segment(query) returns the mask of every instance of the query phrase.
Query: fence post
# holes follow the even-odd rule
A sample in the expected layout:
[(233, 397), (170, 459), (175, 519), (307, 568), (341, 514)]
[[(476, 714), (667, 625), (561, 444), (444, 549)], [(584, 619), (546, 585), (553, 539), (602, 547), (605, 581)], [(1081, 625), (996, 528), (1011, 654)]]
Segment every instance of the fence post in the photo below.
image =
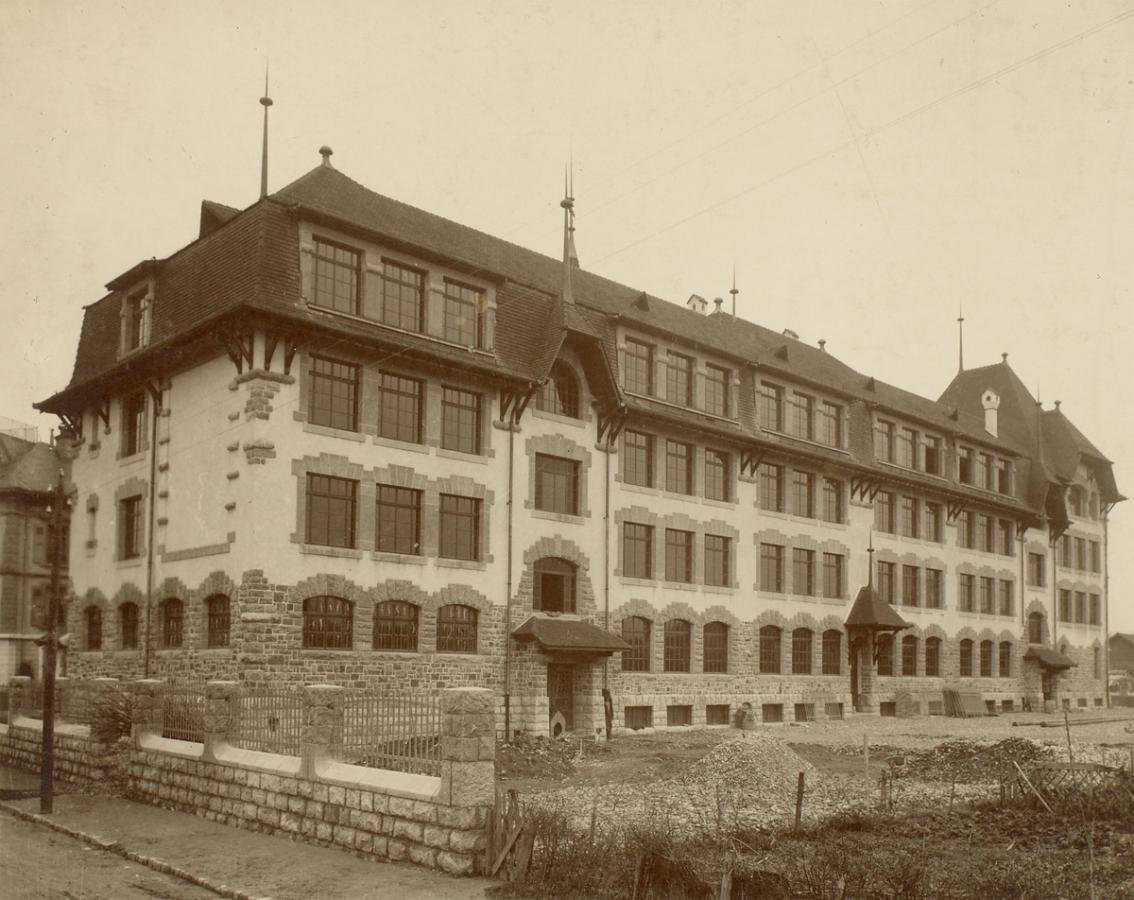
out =
[(32, 678), (25, 676), (11, 676), (9, 680), (8, 721), (9, 725), (14, 724), (15, 720), (22, 715), (27, 707)]
[(319, 763), (333, 759), (335, 748), (341, 744), (342, 737), (343, 715), (342, 703), (344, 688), (336, 685), (317, 684), (304, 686), (304, 727), (301, 749), (301, 773), (304, 778), (317, 778), (316, 768)]
[(444, 690), (441, 694), (442, 728), (441, 733), (441, 769), (442, 775), (441, 800), (454, 807), (491, 806), (495, 798), (495, 739), (494, 694), (489, 689), (467, 687)]
[(204, 738), (203, 758), (207, 761), (215, 761), (215, 753), (218, 746), (231, 743), (235, 729), (240, 686), (236, 681), (208, 681), (205, 687)]
[(164, 681), (159, 679), (142, 679), (131, 683), (135, 699), (133, 717), (133, 736), (136, 742), (145, 736), (161, 736), (163, 724), (163, 703)]

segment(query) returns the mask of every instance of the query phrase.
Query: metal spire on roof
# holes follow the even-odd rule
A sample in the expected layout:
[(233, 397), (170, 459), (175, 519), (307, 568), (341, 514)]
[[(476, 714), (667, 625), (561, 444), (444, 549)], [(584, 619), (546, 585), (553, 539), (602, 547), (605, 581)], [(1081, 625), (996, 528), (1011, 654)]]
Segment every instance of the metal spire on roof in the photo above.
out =
[(736, 267), (734, 261), (733, 269), (732, 286), (729, 292), (732, 298), (731, 311), (732, 316), (735, 318), (736, 314), (736, 298), (739, 292), (736, 285)]
[(963, 323), (964, 321), (962, 304), (959, 304), (959, 315), (957, 320), (959, 327), (959, 364), (958, 373), (963, 372)]
[(268, 66), (266, 62), (265, 73), (265, 88), (264, 95), (259, 102), (264, 108), (261, 177), (260, 199), (267, 197), (268, 163), (268, 109), (273, 103), (269, 95), (268, 82)]
[(562, 300), (566, 303), (574, 303), (571, 285), (571, 268), (580, 266), (574, 243), (574, 210), (573, 185), (573, 175), (570, 164), (565, 168), (564, 191), (564, 198), (560, 204), (564, 211), (563, 260), (563, 275)]

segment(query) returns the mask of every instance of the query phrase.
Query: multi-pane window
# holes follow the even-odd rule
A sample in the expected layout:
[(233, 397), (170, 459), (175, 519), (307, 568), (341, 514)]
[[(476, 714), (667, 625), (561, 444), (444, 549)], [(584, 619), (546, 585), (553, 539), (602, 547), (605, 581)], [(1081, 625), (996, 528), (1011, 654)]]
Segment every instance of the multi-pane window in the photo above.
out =
[(623, 469), (623, 479), (628, 484), (649, 487), (653, 487), (653, 449), (654, 439), (652, 435), (634, 431), (626, 430), (623, 437), (624, 452)]
[(355, 509), (357, 489), (357, 481), (315, 474), (308, 474), (306, 480), (306, 519), (305, 542), (314, 545), (348, 548), (355, 547)]
[(973, 454), (974, 464), (973, 483), (975, 487), (986, 488), (990, 487), (990, 469), (991, 457), (986, 453)]
[(358, 431), (358, 391), (359, 369), (356, 365), (313, 356), (311, 360), (308, 420), (311, 424), (350, 431)]
[(901, 645), (901, 667), (902, 675), (908, 677), (915, 677), (917, 674), (918, 638), (911, 635), (907, 635), (902, 638)]
[(828, 477), (824, 477), (822, 481), (822, 495), (820, 515), (824, 521), (838, 523), (843, 522), (843, 485), (840, 480)]
[(833, 447), (842, 447), (842, 407), (828, 401), (820, 401), (816, 413), (816, 425), (814, 439), (820, 443)]
[(815, 564), (815, 552), (809, 549), (799, 548), (793, 548), (793, 593), (806, 596), (811, 596), (815, 594), (814, 574)]
[(693, 406), (693, 360), (689, 357), (670, 352), (667, 359), (666, 376), (666, 398), (669, 402), (686, 406)]
[(119, 608), (119, 636), (121, 649), (136, 649), (138, 645), (139, 619), (139, 611), (136, 603), (123, 603)]
[(323, 595), (306, 598), (303, 604), (303, 623), (302, 644), (304, 648), (317, 649), (348, 650), (353, 647), (353, 603), (343, 598)]
[(974, 473), (974, 451), (966, 447), (958, 447), (958, 479), (961, 484), (973, 485)]
[(691, 445), (667, 439), (665, 456), (666, 466), (666, 490), (677, 493), (686, 494), (691, 494), (693, 485), (693, 449)]
[(891, 633), (879, 633), (876, 638), (875, 652), (878, 676), (892, 676), (894, 672), (894, 639)]
[(481, 412), (482, 398), (479, 394), (445, 386), (442, 388), (441, 445), (443, 449), (479, 455), (481, 451)]
[(762, 542), (761, 547), (760, 585), (761, 591), (774, 592), (784, 592), (784, 546)]
[(1087, 570), (1087, 555), (1086, 540), (1083, 538), (1075, 538), (1074, 542), (1075, 550), (1075, 568), (1079, 570)]
[(980, 612), (986, 614), (990, 614), (994, 612), (994, 601), (995, 579), (981, 576), (980, 581)]
[(141, 347), (145, 342), (145, 304), (147, 293), (146, 289), (124, 298), (122, 310), (122, 354), (129, 353)]
[(446, 279), (444, 290), (443, 335), (444, 340), (468, 347), (481, 347), (483, 338), (482, 312), (485, 304), (485, 296), (483, 291), (477, 288)]
[(997, 492), (1007, 495), (1012, 493), (1012, 464), (1009, 460), (1001, 458), (996, 461), (996, 488)]
[(971, 677), (973, 674), (973, 658), (974, 642), (970, 639), (962, 639), (959, 645), (959, 675), (962, 677)]
[(418, 647), (419, 619), (419, 608), (412, 603), (398, 600), (389, 600), (375, 604), (372, 628), (372, 648), (376, 650), (395, 651), (416, 651)]
[(936, 475), (941, 475), (943, 471), (941, 447), (941, 443), (938, 438), (926, 435), (923, 439), (923, 456), (922, 461), (923, 469), (927, 474)]
[(784, 475), (783, 467), (769, 463), (762, 463), (759, 467), (759, 504), (761, 509), (780, 512), (784, 511), (784, 491), (783, 487)]
[(673, 582), (688, 583), (692, 581), (692, 566), (693, 536), (692, 532), (672, 529), (665, 529), (665, 580)]
[(1029, 643), (1043, 643), (1044, 621), (1043, 613), (1033, 612), (1028, 615), (1028, 639)]
[(667, 621), (663, 628), (663, 671), (668, 672), (689, 672), (691, 668), (691, 624), (685, 620), (676, 619)]
[(781, 628), (769, 625), (761, 628), (759, 634), (759, 671), (763, 674), (779, 674), (781, 670)]
[(709, 364), (706, 368), (705, 383), (705, 412), (716, 416), (725, 417), (729, 415), (731, 374), (730, 370)]
[(579, 465), (577, 461), (544, 454), (535, 454), (535, 497), (534, 504), (536, 509), (569, 515), (577, 515), (579, 506), (578, 501)]
[(144, 448), (144, 440), (146, 397), (144, 391), (138, 391), (126, 396), (122, 403), (122, 424), (120, 452), (123, 457), (132, 456), (141, 452)]
[(383, 258), (380, 282), (381, 288), (379, 320), (387, 325), (410, 331), (422, 332), (424, 324), (424, 311), (425, 273), (387, 260)]
[(730, 497), (730, 458), (728, 453), (719, 450), (705, 449), (704, 478), (704, 494), (707, 499), (722, 501), (728, 501)]
[(468, 653), (477, 653), (477, 639), (478, 611), (472, 607), (456, 604), (449, 604), (438, 609), (437, 620), (436, 647), (438, 652)]
[(822, 675), (841, 675), (842, 659), (842, 634), (838, 630), (830, 629), (822, 634)]
[(421, 515), (422, 491), (380, 484), (377, 488), (376, 510), (377, 514), (376, 551), (415, 555), (421, 554)]
[(624, 387), (629, 392), (650, 396), (654, 395), (654, 349), (653, 345), (630, 338), (626, 342), (624, 356), (625, 364)]
[(929, 568), (925, 569), (925, 607), (931, 609), (939, 609), (943, 607), (944, 593), (944, 575), (943, 570)]
[(1044, 586), (1045, 582), (1046, 562), (1044, 553), (1028, 552), (1028, 582), (1030, 586)]
[(874, 499), (875, 527), (878, 531), (886, 533), (895, 533), (896, 527), (896, 515), (895, 510), (896, 502), (894, 493), (879, 490)]
[(925, 525), (924, 538), (927, 540), (940, 543), (943, 539), (942, 526), (943, 517), (941, 504), (928, 502), (924, 504), (925, 514)]
[(887, 603), (893, 604), (896, 599), (896, 564), (888, 561), (879, 561), (877, 565), (878, 585), (878, 595), (880, 599)]
[(1009, 580), (1000, 580), (999, 585), (999, 614), (1003, 616), (1009, 616), (1013, 614), (1014, 608), (1014, 583)]
[(928, 677), (940, 677), (940, 669), (941, 639), (936, 637), (930, 637), (925, 640), (924, 654), (925, 652), (924, 667), (924, 674)]
[(1015, 556), (1014, 539), (1014, 528), (1013, 524), (1010, 520), (1000, 519), (998, 523), (998, 549), (1001, 554), (1008, 556)]
[(1089, 595), (1089, 620), (1088, 624), (1093, 625), (1101, 625), (1101, 595), (1093, 593)]
[(222, 594), (216, 594), (205, 599), (206, 626), (206, 646), (210, 648), (221, 648), (229, 646), (231, 630), (231, 607), (229, 598)]
[(102, 614), (100, 608), (93, 606), (89, 606), (85, 611), (86, 650), (100, 650), (102, 646)]
[(918, 537), (920, 521), (920, 503), (916, 497), (904, 496), (901, 499), (901, 534), (908, 537)]
[(798, 628), (792, 632), (792, 674), (811, 674), (812, 668), (812, 633), (810, 629)]
[(315, 305), (350, 314), (359, 314), (361, 254), (357, 250), (316, 237), (315, 241), (313, 295), (313, 301)]
[(993, 666), (993, 642), (988, 640), (980, 641), (979, 650), (979, 672), (981, 677), (991, 677)]
[(918, 445), (918, 433), (910, 428), (903, 427), (898, 429), (895, 438), (895, 463), (906, 468), (916, 468), (916, 449)]
[(894, 449), (895, 427), (893, 423), (883, 420), (877, 420), (874, 427), (874, 446), (875, 460), (883, 462), (894, 462)]
[(623, 525), (623, 575), (628, 577), (648, 579), (653, 577), (652, 553), (653, 531), (652, 526), (626, 521)]
[(1072, 622), (1072, 592), (1068, 589), (1060, 589), (1058, 593), (1058, 620), (1062, 622)]
[(580, 418), (579, 388), (577, 380), (569, 366), (560, 361), (553, 366), (550, 376), (536, 395), (536, 409), (573, 418)]
[(792, 477), (792, 510), (796, 515), (810, 518), (815, 516), (814, 492), (815, 476), (811, 473), (797, 470), (793, 470)]
[(1065, 535), (1060, 539), (1059, 550), (1059, 565), (1068, 568), (1072, 567), (1072, 541), (1070, 535)]
[(1086, 592), (1077, 591), (1074, 593), (1075, 603), (1075, 616), (1074, 621), (1078, 624), (1086, 624)]
[(1012, 643), (1009, 641), (1003, 641), (999, 643), (998, 652), (998, 671), (999, 677), (1006, 678), (1011, 676), (1011, 665)]
[(481, 500), (457, 495), (440, 494), (440, 533), (439, 556), (443, 558), (466, 560), (478, 560), (480, 556), (480, 514)]
[(423, 382), (382, 371), (378, 378), (378, 436), (387, 439), (415, 443), (422, 443)]
[(918, 566), (908, 565), (902, 565), (902, 582), (903, 586), (902, 601), (903, 605), (916, 607), (920, 605), (920, 572)]
[(1101, 547), (1099, 542), (1095, 541), (1089, 541), (1089, 568), (1092, 573), (1101, 573)]
[(622, 672), (648, 672), (650, 668), (650, 661), (651, 623), (642, 617), (633, 616), (622, 619), (622, 638), (630, 646), (622, 652)]
[(975, 576), (968, 573), (961, 573), (959, 576), (959, 609), (963, 612), (975, 612)]
[(844, 557), (840, 554), (824, 552), (823, 557), (823, 597), (833, 599), (843, 598), (843, 580)]
[(704, 580), (706, 585), (721, 586), (728, 586), (730, 575), (731, 542), (730, 537), (706, 534), (704, 539), (705, 547), (705, 565)]
[(170, 598), (163, 601), (160, 605), (161, 629), (161, 647), (168, 649), (181, 648), (183, 641), (183, 606), (182, 601), (176, 598)]
[(995, 552), (993, 521), (991, 517), (984, 514), (977, 515), (976, 538), (976, 548), (989, 552)]
[(963, 512), (958, 521), (958, 535), (959, 545), (964, 548), (972, 549), (976, 546), (975, 541), (975, 532), (976, 514), (971, 510), (967, 510)]
[(759, 423), (764, 429), (780, 432), (784, 431), (783, 403), (784, 389), (780, 386), (766, 382), (760, 382), (756, 391), (757, 414)]
[(141, 556), (142, 550), (143, 528), (142, 521), (143, 499), (140, 495), (122, 499), (119, 503), (118, 510), (119, 558), (124, 560), (137, 558)]
[(720, 622), (709, 622), (703, 626), (703, 672), (708, 673), (726, 673), (728, 669), (728, 641), (729, 629), (727, 624)]
[(547, 612), (576, 613), (576, 567), (566, 560), (553, 557), (544, 557), (533, 564), (533, 609)]
[(815, 399), (808, 395), (797, 392), (793, 392), (790, 402), (790, 429), (792, 434), (797, 437), (808, 440), (814, 440), (813, 412)]

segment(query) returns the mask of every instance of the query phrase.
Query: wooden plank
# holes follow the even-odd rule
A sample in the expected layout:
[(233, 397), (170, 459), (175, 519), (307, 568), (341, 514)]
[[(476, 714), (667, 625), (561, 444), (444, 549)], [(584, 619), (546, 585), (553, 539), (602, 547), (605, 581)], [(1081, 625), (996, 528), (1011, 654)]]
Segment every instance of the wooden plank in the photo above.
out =
[(515, 826), (509, 835), (489, 872), (493, 876), (497, 873), (512, 847), (521, 833), (522, 829), (517, 826)]

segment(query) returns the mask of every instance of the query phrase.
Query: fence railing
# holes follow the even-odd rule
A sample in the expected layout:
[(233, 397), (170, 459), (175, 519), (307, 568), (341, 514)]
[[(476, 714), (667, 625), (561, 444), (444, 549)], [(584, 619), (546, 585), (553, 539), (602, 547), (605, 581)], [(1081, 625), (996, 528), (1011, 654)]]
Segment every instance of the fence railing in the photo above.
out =
[(304, 725), (304, 699), (301, 691), (292, 689), (258, 690), (253, 689), (237, 695), (230, 741), (239, 748), (296, 756), (300, 756)]
[(343, 699), (342, 730), (333, 743), (333, 751), (341, 761), (362, 766), (429, 775), (441, 775), (441, 710), (438, 696), (426, 694), (396, 694), (349, 691)]
[(203, 686), (167, 686), (162, 692), (162, 737), (186, 741), (204, 743), (205, 737), (205, 690)]

